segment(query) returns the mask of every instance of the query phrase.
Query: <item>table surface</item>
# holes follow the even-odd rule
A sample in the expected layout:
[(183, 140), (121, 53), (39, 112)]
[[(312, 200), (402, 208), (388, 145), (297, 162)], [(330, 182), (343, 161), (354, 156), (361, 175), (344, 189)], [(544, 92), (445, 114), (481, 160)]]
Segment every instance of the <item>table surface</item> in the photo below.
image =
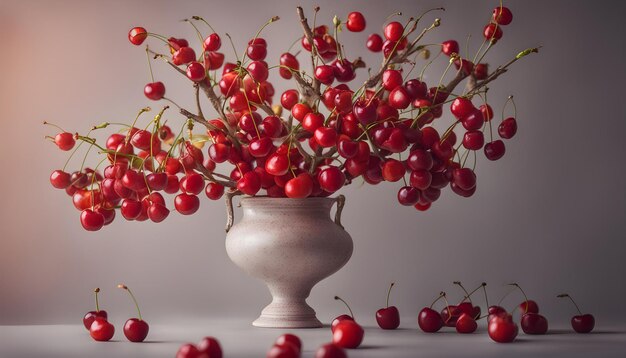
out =
[[(203, 336), (212, 335), (220, 340), (226, 357), (263, 357), (275, 339), (283, 333), (290, 332), (297, 334), (303, 341), (303, 357), (313, 357), (317, 347), (331, 339), (330, 328), (292, 330), (257, 328), (250, 326), (248, 320), (234, 318), (208, 321), (196, 321), (192, 322), (171, 320), (166, 324), (151, 325), (147, 341), (143, 343), (130, 343), (124, 337), (121, 324), (116, 324), (116, 333), (111, 342), (94, 342), (82, 325), (54, 325), (0, 326), (0, 358), (25, 357), (173, 357), (181, 344), (188, 342), (197, 343)], [(364, 342), (359, 349), (348, 351), (348, 357), (443, 357), (460, 356), (465, 357), (626, 357), (626, 326), (599, 327), (591, 334), (576, 334), (568, 327), (551, 328), (549, 334), (542, 336), (528, 336), (521, 332), (514, 343), (498, 344), (490, 340), (483, 325), (476, 333), (464, 335), (458, 334), (451, 327), (434, 334), (422, 333), (408, 317), (397, 331), (386, 331), (370, 326), (365, 328)]]

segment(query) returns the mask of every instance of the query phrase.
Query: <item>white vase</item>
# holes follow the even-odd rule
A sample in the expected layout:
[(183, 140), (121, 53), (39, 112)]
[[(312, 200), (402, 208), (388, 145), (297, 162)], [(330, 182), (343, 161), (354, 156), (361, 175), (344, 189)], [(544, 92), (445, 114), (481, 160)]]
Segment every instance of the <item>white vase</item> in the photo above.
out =
[[(353, 243), (350, 236), (341, 225), (340, 218), (344, 197), (336, 198), (314, 198), (300, 199), (257, 197), (248, 197), (241, 200), (243, 211), (243, 218), (229, 230), (226, 239), (226, 250), (231, 260), (248, 274), (265, 282), (272, 296), (272, 302), (262, 310), (260, 317), (252, 323), (254, 326), (278, 328), (307, 328), (322, 327), (321, 322), (316, 318), (315, 311), (305, 302), (311, 290), (316, 283), (336, 272), (348, 262), (353, 250)], [(334, 222), (330, 217), (330, 209), (336, 201), (338, 205)]]

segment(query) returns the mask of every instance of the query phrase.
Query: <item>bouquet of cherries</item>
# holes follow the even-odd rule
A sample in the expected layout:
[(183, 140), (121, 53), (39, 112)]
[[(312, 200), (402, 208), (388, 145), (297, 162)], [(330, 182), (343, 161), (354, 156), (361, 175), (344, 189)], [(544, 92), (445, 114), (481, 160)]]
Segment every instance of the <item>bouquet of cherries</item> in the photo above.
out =
[[(86, 230), (95, 231), (112, 222), (118, 210), (126, 220), (161, 222), (167, 218), (172, 206), (167, 204), (163, 194), (175, 194), (173, 206), (179, 214), (190, 215), (199, 209), (201, 192), (214, 201), (225, 195), (229, 206), (234, 195), (300, 198), (328, 196), (359, 179), (374, 185), (384, 181), (398, 183), (397, 200), (402, 205), (426, 211), (446, 187), (462, 197), (471, 197), (476, 189), (475, 165), (479, 151), (489, 160), (499, 160), (505, 153), (504, 139), (511, 139), (518, 131), (515, 116), (504, 118), (493, 131), (494, 112), (487, 101), (487, 85), (507, 71), (512, 64), (538, 49), (526, 49), (491, 71), (485, 61), (486, 55), (503, 37), (503, 27), (512, 23), (512, 12), (501, 4), (495, 8), (483, 32), (483, 43), (474, 54), (462, 53), (458, 42), (452, 39), (439, 44), (422, 44), (422, 40), (442, 23), (438, 17), (422, 26), (426, 18), (441, 9), (432, 9), (417, 16), (384, 24), (381, 35), (372, 32), (364, 45), (369, 51), (381, 53), (381, 64), (364, 83), (353, 83), (357, 73), (367, 66), (364, 61), (346, 54), (340, 41), (354, 41), (353, 33), (365, 31), (367, 21), (360, 12), (349, 13), (344, 21), (335, 15), (331, 26), (310, 23), (301, 7), (297, 8), (303, 35), (283, 54), (276, 65), (266, 63), (268, 41), (260, 34), (279, 18), (271, 18), (229, 63), (221, 51), (224, 38), (202, 17), (194, 16), (186, 20), (198, 35), (200, 50), (195, 50), (186, 39), (163, 36), (139, 27), (131, 29), (128, 36), (131, 43), (140, 46), (150, 37), (160, 46), (145, 47), (152, 78), (143, 91), (148, 100), (168, 102), (154, 117), (145, 123), (140, 117), (151, 108), (142, 108), (132, 124), (102, 122), (85, 134), (64, 131), (51, 138), (62, 151), (76, 150), (83, 145), (102, 154), (103, 158), (94, 169), (83, 166), (72, 172), (64, 168), (53, 171), (49, 181), (56, 188), (65, 190), (81, 214), (79, 219)], [(166, 86), (152, 75), (151, 60), (161, 60), (188, 79), (196, 102), (195, 111), (182, 108), (166, 94)], [(439, 59), (447, 61), (447, 66), (438, 83), (426, 83), (423, 76), (430, 64)], [(292, 81), (294, 88), (281, 93), (279, 103), (274, 102), (274, 87), (269, 80), (270, 72), (277, 72), (281, 78)], [(174, 106), (185, 119), (178, 128), (164, 119), (165, 111)], [(442, 131), (434, 128), (448, 107), (454, 119)], [(92, 134), (109, 127), (121, 127), (101, 143)], [(313, 67), (310, 72), (302, 70), (300, 63), (306, 53)], [(414, 74), (419, 59), (424, 61), (421, 72)], [(214, 109), (211, 115), (204, 107), (208, 104)], [(465, 89), (456, 89), (465, 80)], [(511, 95), (506, 103), (514, 105)]]

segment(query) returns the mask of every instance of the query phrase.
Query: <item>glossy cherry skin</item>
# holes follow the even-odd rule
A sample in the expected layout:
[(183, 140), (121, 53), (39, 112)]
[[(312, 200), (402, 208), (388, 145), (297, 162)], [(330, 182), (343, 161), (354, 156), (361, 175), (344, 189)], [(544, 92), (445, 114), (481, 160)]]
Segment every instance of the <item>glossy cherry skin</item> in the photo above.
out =
[(97, 231), (101, 229), (104, 225), (104, 216), (100, 213), (94, 210), (90, 209), (86, 209), (81, 212), (80, 219), (82, 225), (85, 230), (90, 231)]
[(361, 343), (363, 339), (364, 335), (364, 331), (362, 327), (357, 323), (353, 320), (344, 320), (336, 325), (333, 331), (333, 337), (332, 339), (333, 343), (342, 348), (353, 349), (358, 347)]
[(301, 351), (302, 347), (302, 343), (299, 337), (293, 334), (284, 334), (280, 336), (279, 336), (275, 342), (274, 344), (279, 346), (287, 344), (290, 344), (296, 347), (298, 351)]
[(398, 309), (394, 306), (390, 306), (388, 307), (379, 309), (376, 313), (376, 320), (380, 328), (387, 330), (392, 330), (398, 328), (400, 324), (400, 318)]
[(539, 313), (539, 309), (537, 303), (532, 300), (528, 300), (523, 302), (518, 306), (519, 311), (522, 315), (526, 313)]
[(144, 88), (144, 93), (147, 98), (153, 100), (159, 100), (163, 98), (165, 93), (165, 87), (163, 83), (161, 82), (155, 82), (151, 83), (148, 83)]
[(548, 329), (548, 323), (547, 319), (543, 316), (537, 313), (527, 313), (522, 316), (520, 324), (522, 329), (524, 333), (534, 335), (542, 335), (546, 333)]
[(444, 326), (444, 322), (440, 313), (436, 311), (431, 308), (425, 307), (420, 312), (418, 316), (418, 324), (421, 330), (428, 333), (433, 333), (438, 331)]
[(502, 122), (498, 127), (498, 132), (500, 136), (504, 139), (509, 139), (513, 137), (517, 132), (517, 124), (515, 118), (511, 117), (509, 117), (502, 121)]
[(483, 36), (484, 36), (486, 40), (494, 42), (494, 43), (502, 37), (503, 33), (500, 26), (496, 24), (492, 23), (491, 23), (487, 25), (486, 25), (483, 32)]
[(331, 330), (333, 333), (337, 325), (343, 321), (347, 320), (354, 321), (353, 317), (349, 315), (345, 314), (338, 316), (331, 322)]
[(518, 333), (518, 326), (514, 323), (510, 314), (505, 314), (507, 315), (496, 316), (489, 321), (488, 326), (488, 333), (491, 339), (499, 343), (508, 343), (514, 340)]
[(366, 44), (366, 46), (370, 51), (375, 52), (380, 52), (382, 49), (383, 44), (383, 40), (381, 36), (377, 34), (370, 34), (368, 38)]
[(101, 310), (99, 311), (90, 311), (86, 314), (85, 315), (83, 319), (83, 323), (86, 329), (89, 330), (94, 320), (99, 317), (104, 319), (107, 320), (108, 316), (106, 311), (105, 310)]
[(456, 331), (459, 333), (465, 333), (463, 334), (471, 333), (475, 332), (478, 326), (476, 321), (471, 315), (466, 313), (462, 313), (457, 320), (455, 324)]
[(89, 331), (92, 338), (97, 341), (109, 341), (113, 336), (115, 331), (114, 326), (105, 319), (101, 317), (97, 317), (93, 322), (90, 327)]
[(145, 28), (141, 27), (134, 27), (129, 31), (128, 36), (129, 41), (134, 45), (138, 46), (142, 44), (145, 40), (147, 38), (148, 34)]
[(497, 6), (499, 7), (494, 8), (492, 18), (495, 22), (501, 25), (507, 25), (511, 23), (512, 21), (513, 15), (511, 11), (507, 7), (501, 6)]
[(484, 153), (486, 158), (493, 161), (497, 160), (503, 157), (506, 151), (506, 148), (502, 140), (496, 140), (485, 144), (484, 149)]
[(441, 312), (441, 317), (443, 321), (445, 326), (450, 327), (455, 327), (456, 323), (457, 320), (462, 313), (458, 308), (458, 307), (454, 305), (450, 305), (448, 306), (443, 308)]
[(181, 346), (177, 352), (175, 357), (178, 358), (200, 358), (200, 354), (201, 354), (197, 348), (193, 344), (189, 343)]
[(213, 337), (204, 337), (197, 346), (197, 348), (200, 353), (207, 354), (209, 358), (222, 358), (223, 354), (221, 346), (218, 340)]
[(123, 330), (124, 334), (130, 342), (143, 342), (148, 334), (149, 329), (149, 325), (143, 320), (136, 318), (131, 318), (126, 321)]
[(315, 358), (347, 358), (346, 352), (340, 347), (332, 343), (327, 344), (323, 345), (317, 350), (315, 354)]
[(442, 43), (442, 47), (441, 49), (444, 54), (448, 56), (449, 56), (454, 53), (458, 54), (459, 52), (459, 45), (457, 41), (453, 40), (447, 40)]
[(266, 358), (296, 358), (300, 357), (300, 352), (295, 345), (290, 343), (286, 342), (281, 345), (274, 344), (266, 354)]
[(349, 31), (354, 32), (360, 32), (364, 30), (366, 26), (366, 22), (364, 16), (359, 12), (351, 12), (348, 16), (347, 18), (346, 27)]
[(572, 328), (578, 333), (588, 333), (592, 331), (595, 325), (595, 320), (593, 315), (589, 314), (585, 314), (581, 315), (577, 315), (572, 317), (571, 322)]

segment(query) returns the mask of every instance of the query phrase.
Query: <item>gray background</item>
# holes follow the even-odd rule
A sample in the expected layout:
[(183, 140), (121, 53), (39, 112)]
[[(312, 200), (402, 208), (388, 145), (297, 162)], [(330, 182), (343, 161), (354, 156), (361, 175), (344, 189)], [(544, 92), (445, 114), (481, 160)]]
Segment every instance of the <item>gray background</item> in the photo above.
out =
[[(384, 304), (387, 285), (394, 279), (398, 284), (391, 297), (404, 316), (412, 317), (441, 290), (448, 290), (453, 300), (461, 294), (450, 283), (461, 279), (469, 288), (487, 280), (492, 301), (504, 294), (506, 282), (518, 281), (552, 323), (566, 325), (574, 308), (554, 297), (563, 290), (572, 293), (584, 310), (596, 314), (598, 325), (624, 322), (624, 273), (626, 193), (625, 176), (624, 44), (623, 3), (602, 1), (508, 1), (515, 21), (504, 29), (505, 37), (487, 57), (492, 66), (505, 62), (522, 49), (543, 44), (541, 53), (519, 62), (491, 88), (489, 97), (497, 117), (507, 96), (514, 93), (518, 107), (519, 135), (508, 143), (506, 157), (494, 164), (482, 158), (478, 161), (479, 188), (474, 198), (462, 199), (447, 191), (431, 210), (423, 214), (395, 203), (396, 185), (352, 186), (342, 191), (348, 197), (343, 219), (356, 244), (353, 257), (345, 268), (316, 287), (309, 300), (324, 321), (345, 310), (331, 299), (336, 293), (348, 299), (362, 322), (373, 324), (373, 312)], [(48, 185), (49, 172), (62, 166), (67, 157), (42, 137), (55, 131), (40, 124), (44, 119), (81, 132), (102, 121), (131, 121), (138, 109), (150, 104), (141, 91), (148, 79), (144, 52), (126, 42), (127, 29), (138, 24), (156, 32), (195, 39), (191, 28), (177, 20), (196, 14), (204, 15), (220, 32), (230, 32), (239, 49), (271, 15), (283, 18), (263, 33), (270, 40), (268, 59), (276, 59), (300, 33), (292, 2), (262, 2), (221, 1), (167, 2), (3, 1), (0, 5), (0, 31), (2, 38), (0, 97), (0, 161), (4, 169), (0, 186), (2, 201), (0, 220), (0, 324), (76, 323), (92, 305), (91, 289), (102, 287), (101, 304), (118, 322), (134, 312), (127, 296), (113, 288), (122, 281), (133, 288), (150, 322), (167, 322), (187, 317), (255, 317), (270, 297), (263, 285), (246, 276), (227, 259), (223, 244), (225, 215), (223, 204), (203, 200), (199, 213), (189, 218), (173, 213), (163, 224), (117, 222), (96, 234), (83, 231), (69, 197)], [(364, 33), (342, 35), (351, 58), (364, 54), (369, 66), (378, 67), (378, 60), (358, 48), (392, 11), (415, 14), (432, 7), (446, 6), (442, 26), (425, 40), (432, 43), (456, 37), (461, 43), (472, 33), (471, 46), (475, 51), (481, 41), (481, 31), (497, 1), (346, 1), (320, 1), (319, 19), (329, 23), (334, 12), (341, 16), (360, 8), (369, 22)], [(153, 63), (156, 76), (166, 82), (168, 96), (191, 108), (192, 94), (187, 82), (161, 63)], [(442, 59), (426, 79), (436, 82), (445, 64)], [(274, 80), (278, 94), (292, 84)], [(518, 294), (504, 302), (509, 307), (522, 300)], [(172, 122), (181, 119), (171, 111), (167, 116)], [(223, 51), (232, 54), (224, 37)]]

